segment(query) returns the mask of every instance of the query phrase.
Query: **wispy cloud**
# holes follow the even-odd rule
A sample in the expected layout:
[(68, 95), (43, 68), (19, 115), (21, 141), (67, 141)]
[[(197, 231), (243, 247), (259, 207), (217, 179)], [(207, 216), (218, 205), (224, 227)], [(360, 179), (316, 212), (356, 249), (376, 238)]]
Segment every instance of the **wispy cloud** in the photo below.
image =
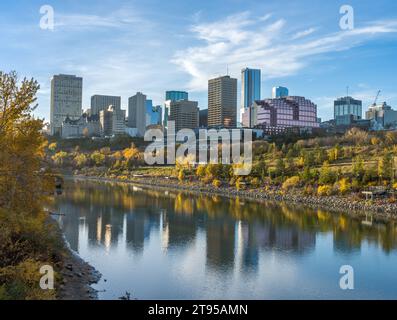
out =
[(296, 33), (292, 38), (292, 40), (296, 40), (310, 35), (316, 31), (318, 29), (314, 28), (309, 28), (309, 29), (302, 31)]
[(196, 39), (203, 43), (176, 52), (172, 61), (191, 76), (187, 89), (194, 91), (202, 91), (206, 89), (208, 78), (215, 76), (228, 65), (232, 75), (238, 75), (242, 67), (246, 66), (259, 67), (266, 71), (263, 75), (268, 78), (275, 78), (293, 75), (306, 66), (309, 62), (309, 58), (317, 55), (350, 49), (377, 35), (397, 32), (397, 20), (381, 21), (376, 21), (349, 31), (343, 31), (312, 37), (306, 41), (305, 37), (314, 33), (317, 28), (312, 28), (290, 35), (287, 22), (283, 19), (271, 21), (270, 16), (257, 20), (248, 12), (243, 12), (212, 23), (202, 23), (193, 25), (190, 29)]
[(121, 28), (127, 26), (141, 24), (143, 23), (146, 24), (148, 20), (143, 19), (139, 13), (132, 8), (128, 7), (124, 7), (122, 8), (103, 15), (86, 14), (66, 13), (55, 14), (55, 29), (90, 28)]

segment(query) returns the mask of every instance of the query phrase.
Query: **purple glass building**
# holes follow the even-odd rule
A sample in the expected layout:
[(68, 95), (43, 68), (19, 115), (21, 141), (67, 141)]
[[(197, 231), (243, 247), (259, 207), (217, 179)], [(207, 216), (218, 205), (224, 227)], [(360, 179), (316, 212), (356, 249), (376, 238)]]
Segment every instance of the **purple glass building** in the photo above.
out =
[(317, 121), (317, 105), (311, 101), (303, 97), (293, 96), (288, 96), (288, 97), (255, 101), (251, 107), (243, 116), (244, 120), (248, 120), (249, 116), (250, 127), (273, 128), (277, 131), (282, 131), (288, 128), (298, 127), (305, 128), (318, 128), (319, 124)]

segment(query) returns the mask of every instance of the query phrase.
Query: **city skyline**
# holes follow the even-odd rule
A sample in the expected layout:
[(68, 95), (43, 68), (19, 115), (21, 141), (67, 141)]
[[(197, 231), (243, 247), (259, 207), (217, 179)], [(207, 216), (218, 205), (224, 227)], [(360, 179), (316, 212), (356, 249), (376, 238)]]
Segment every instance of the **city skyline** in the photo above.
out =
[[(35, 77), (41, 85), (38, 100), (39, 106), (35, 114), (40, 117), (50, 118), (50, 79), (53, 74), (74, 74), (84, 79), (83, 96), (83, 108), (89, 107), (91, 96), (96, 94), (122, 96), (122, 108), (127, 108), (129, 96), (140, 90), (153, 100), (154, 105), (163, 105), (165, 91), (170, 90), (188, 91), (191, 100), (198, 101), (201, 109), (207, 108), (207, 80), (225, 74), (238, 79), (238, 106), (241, 105), (241, 69), (248, 67), (262, 70), (262, 99), (270, 98), (273, 86), (284, 86), (290, 89), (290, 95), (306, 96), (318, 105), (318, 116), (325, 120), (333, 118), (333, 100), (345, 95), (346, 87), (350, 87), (349, 95), (363, 101), (363, 113), (374, 100), (378, 89), (383, 91), (379, 99), (396, 108), (397, 96), (393, 71), (397, 63), (394, 58), (397, 52), (395, 42), (397, 35), (397, 4), (392, 1), (381, 0), (375, 5), (370, 1), (350, 1), (355, 11), (355, 29), (348, 31), (339, 29), (340, 3), (334, 1), (321, 4), (306, 0), (294, 5), (289, 2), (232, 1), (225, 6), (225, 1), (205, 2), (187, 4), (180, 11), (180, 1), (171, 1), (166, 4), (158, 1), (150, 1), (144, 5), (122, 1), (104, 1), (92, 7), (92, 1), (63, 3), (59, 1), (52, 1), (55, 14), (55, 27), (53, 31), (39, 29), (41, 1), (31, 1), (25, 5), (0, 3), (0, 17), (2, 21), (0, 36), (7, 42), (7, 48), (0, 51), (0, 70), (15, 70), (22, 76)], [(174, 18), (164, 23), (160, 17), (169, 13)]]

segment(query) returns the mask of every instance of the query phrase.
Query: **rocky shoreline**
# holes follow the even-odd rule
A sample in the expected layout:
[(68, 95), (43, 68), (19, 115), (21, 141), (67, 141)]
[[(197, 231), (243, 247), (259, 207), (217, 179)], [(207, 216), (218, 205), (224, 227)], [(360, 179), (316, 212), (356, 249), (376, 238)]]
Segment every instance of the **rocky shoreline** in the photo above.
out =
[(97, 270), (82, 259), (74, 252), (70, 251), (68, 256), (65, 259), (63, 268), (61, 272), (62, 279), (58, 289), (58, 299), (63, 300), (98, 300), (98, 291), (94, 289), (91, 285), (96, 283), (101, 279), (101, 274)]
[(390, 203), (381, 200), (372, 203), (364, 200), (356, 200), (348, 196), (327, 196), (323, 197), (313, 196), (307, 196), (299, 194), (290, 193), (282, 194), (276, 191), (266, 192), (263, 190), (238, 190), (233, 187), (224, 187), (216, 188), (211, 185), (204, 185), (196, 183), (190, 184), (186, 184), (180, 183), (176, 180), (169, 180), (153, 177), (137, 178), (129, 180), (125, 180), (114, 178), (108, 178), (76, 175), (72, 178), (78, 179), (102, 181), (107, 182), (117, 182), (134, 184), (141, 187), (149, 187), (163, 189), (171, 189), (198, 194), (217, 195), (234, 198), (239, 197), (244, 199), (257, 200), (270, 200), (284, 202), (294, 203), (317, 209), (321, 208), (336, 212), (341, 212), (353, 216), (365, 216), (365, 214), (372, 214), (374, 218), (385, 220), (397, 219), (397, 203)]
[(85, 261), (75, 252), (71, 249), (56, 221), (54, 219), (52, 223), (56, 224), (57, 231), (63, 242), (64, 247), (62, 253), (62, 262), (57, 273), (61, 276), (59, 280), (55, 282), (55, 287), (57, 294), (57, 300), (98, 300), (98, 291), (93, 288), (92, 284), (98, 283), (102, 276), (95, 268)]

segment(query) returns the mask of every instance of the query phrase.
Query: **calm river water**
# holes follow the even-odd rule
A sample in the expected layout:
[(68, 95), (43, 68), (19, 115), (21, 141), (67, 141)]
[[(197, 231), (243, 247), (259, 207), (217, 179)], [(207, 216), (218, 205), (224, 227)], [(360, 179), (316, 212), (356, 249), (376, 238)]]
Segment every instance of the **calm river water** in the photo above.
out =
[[(104, 183), (88, 181), (67, 181), (64, 194), (55, 198), (54, 210), (65, 215), (58, 218), (71, 248), (103, 274), (101, 281), (95, 286), (101, 299), (116, 299), (128, 292), (136, 299), (366, 299), (397, 299), (397, 222), (383, 223), (372, 221), (370, 216), (355, 220), (342, 214), (332, 214), (323, 210), (314, 210), (283, 203), (246, 201), (215, 196), (198, 196), (172, 191), (142, 189), (126, 184)], [(342, 265), (351, 265), (354, 270), (354, 290), (341, 290), (339, 283), (342, 276), (339, 272)]]

